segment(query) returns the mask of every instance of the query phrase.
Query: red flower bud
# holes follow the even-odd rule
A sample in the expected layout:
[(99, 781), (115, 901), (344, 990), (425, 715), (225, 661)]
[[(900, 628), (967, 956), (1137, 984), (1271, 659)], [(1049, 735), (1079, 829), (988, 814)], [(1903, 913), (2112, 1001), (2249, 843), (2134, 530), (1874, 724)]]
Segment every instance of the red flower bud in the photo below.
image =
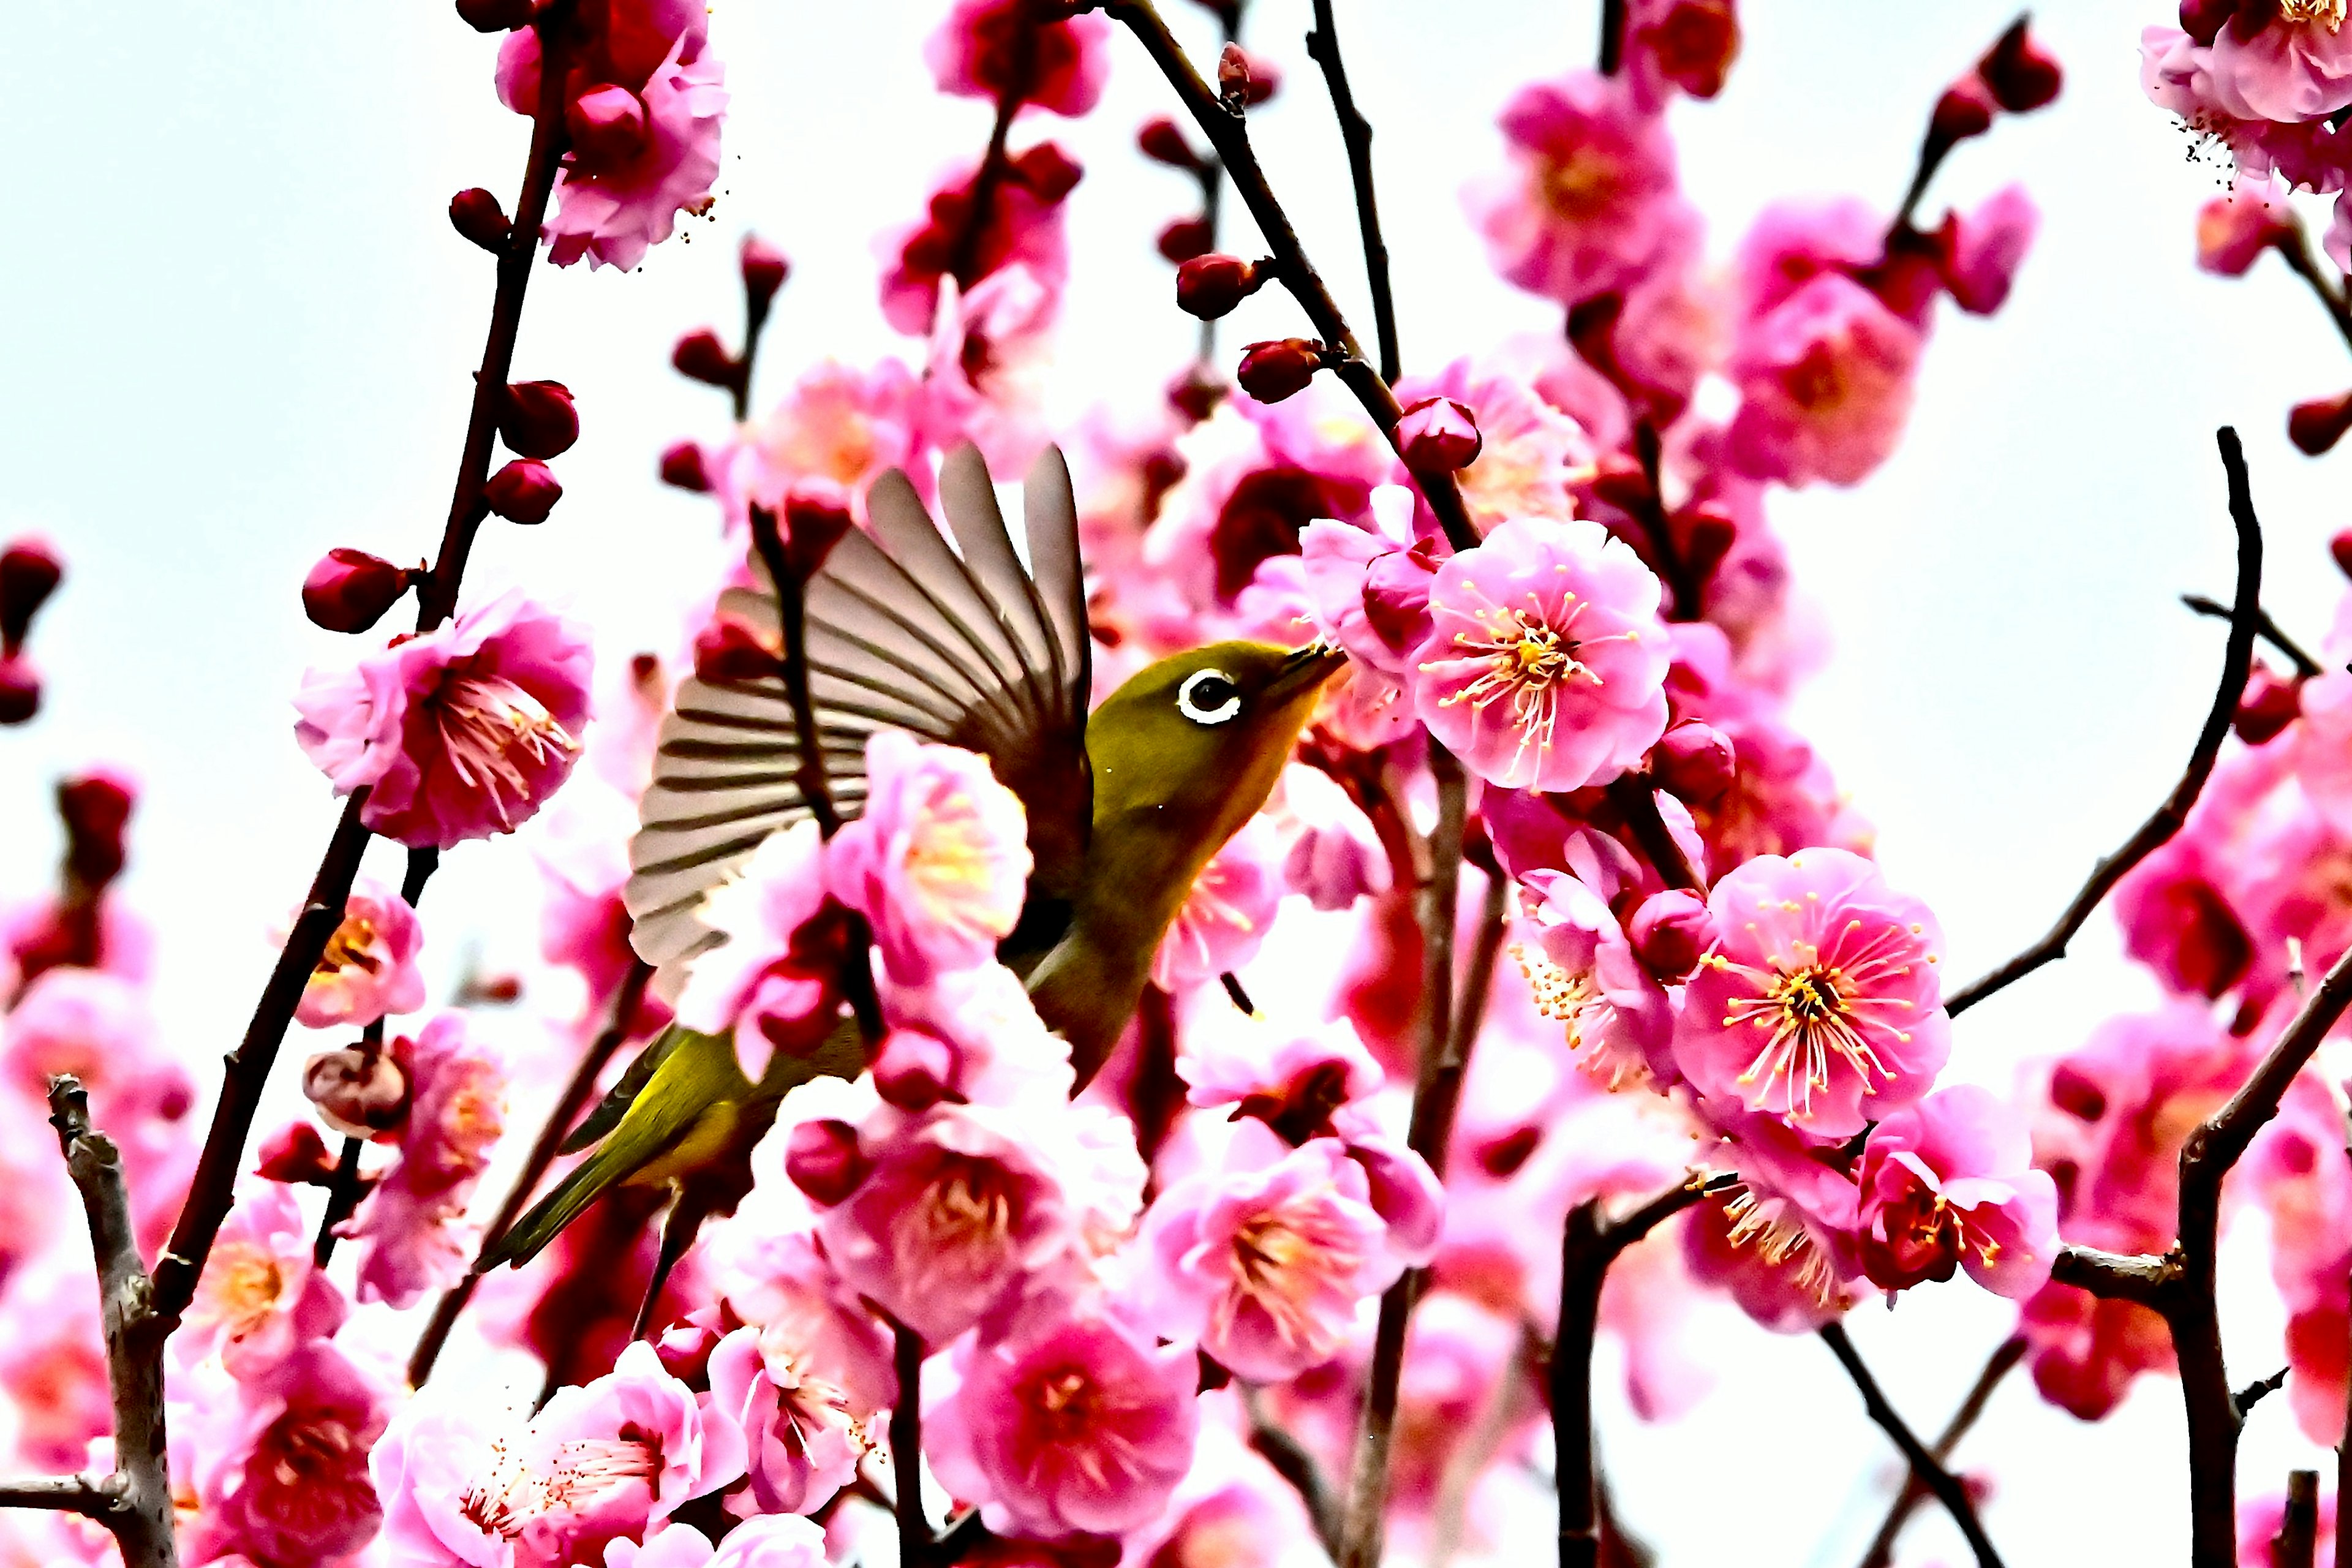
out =
[(674, 444), (664, 451), (660, 458), (659, 477), (665, 483), (693, 492), (707, 492), (712, 488), (702, 450), (698, 444), (690, 440), (683, 440)]
[(1184, 170), (1199, 170), (1202, 163), (1174, 120), (1162, 116), (1146, 122), (1138, 132), (1138, 146), (1145, 156), (1161, 163)]
[(1010, 174), (1047, 206), (1060, 203), (1082, 178), (1083, 168), (1056, 144), (1048, 140), (1013, 156), (1009, 163)]
[(489, 33), (509, 31), (530, 24), (534, 8), (533, 0), (456, 0), (456, 8), (461, 19), (478, 32)]
[(1715, 939), (1710, 911), (1705, 901), (1690, 891), (1675, 889), (1652, 895), (1636, 909), (1628, 930), (1629, 939), (1646, 969), (1662, 983), (1673, 984), (1688, 977)]
[(698, 679), (710, 684), (746, 683), (775, 676), (782, 658), (780, 646), (763, 639), (753, 627), (731, 615), (720, 614), (709, 622), (698, 635), (693, 648), (695, 675)]
[(1730, 740), (1717, 730), (1697, 720), (1683, 720), (1669, 727), (1650, 755), (1652, 770), (1661, 786), (1687, 804), (1704, 805), (1719, 799), (1736, 777), (1736, 752)]
[(1257, 265), (1228, 254), (1212, 252), (1182, 261), (1177, 275), (1177, 301), (1181, 310), (1203, 320), (1215, 320), (1228, 313), (1262, 285), (1264, 279)]
[(1305, 389), (1323, 363), (1323, 345), (1309, 340), (1293, 338), (1248, 343), (1236, 373), (1236, 379), (1248, 395), (1261, 403), (1271, 404), (1284, 400)]
[(1217, 84), (1220, 97), (1229, 107), (1249, 101), (1248, 96), (1251, 84), (1251, 64), (1249, 57), (1238, 43), (1228, 41), (1223, 47), (1217, 64)]
[(2011, 113), (2026, 113), (2048, 105), (2058, 97), (2063, 82), (2063, 70), (2056, 59), (2039, 46), (2031, 35), (2027, 19), (2021, 16), (1999, 39), (1979, 63), (1977, 69), (1999, 108)]
[(799, 574), (804, 582), (814, 575), (836, 543), (853, 526), (850, 513), (833, 497), (795, 491), (785, 497), (782, 530), (787, 569)]
[(11, 542), (0, 553), (0, 651), (14, 653), (21, 647), (34, 617), (62, 580), (62, 563), (46, 542), (28, 536)]
[(2288, 418), (2288, 434), (2293, 444), (2305, 454), (2315, 457), (2327, 452), (2352, 426), (2352, 391), (2334, 396), (2305, 401), (2294, 406)]
[(1927, 142), (1930, 156), (1939, 156), (1961, 142), (1989, 131), (1996, 107), (1985, 84), (1973, 74), (1956, 82), (1944, 92), (1932, 113)]
[(886, 1102), (910, 1113), (919, 1113), (950, 1097), (955, 1060), (953, 1050), (942, 1040), (920, 1029), (898, 1028), (885, 1037), (871, 1065), (876, 1090)]
[(2241, 740), (2251, 745), (2260, 745), (2276, 736), (2300, 715), (2302, 679), (2282, 676), (2258, 662), (2252, 671), (2231, 725)]
[(566, 122), (576, 154), (584, 164), (608, 167), (625, 163), (644, 149), (647, 139), (645, 107), (635, 92), (616, 85), (604, 85), (583, 93), (566, 107)]
[(740, 274), (747, 295), (756, 308), (765, 308), (789, 278), (790, 267), (788, 259), (780, 250), (753, 236), (747, 235), (742, 242), (740, 253)]
[(2348, 577), (2352, 577), (2352, 527), (2337, 532), (2330, 541), (2329, 548), (2331, 555), (2341, 571)]
[(29, 659), (20, 655), (0, 658), (0, 726), (10, 726), (26, 722), (37, 713), (41, 699), (41, 680)]
[[(1231, 391), (1228, 383), (1196, 365), (1186, 368), (1169, 383), (1166, 393), (1170, 405), (1192, 425), (1207, 419)], [(1163, 475), (1151, 475), (1147, 465), (1147, 482), (1157, 487), (1151, 493), (1161, 494), (1182, 476), (1182, 466), (1171, 457), (1155, 460), (1174, 465), (1171, 471)]]
[(576, 443), (580, 425), (572, 396), (562, 384), (552, 380), (509, 384), (499, 410), (499, 435), (509, 447), (521, 457), (544, 460), (558, 456)]
[(266, 1139), (259, 1151), (255, 1173), (265, 1179), (282, 1184), (328, 1185), (332, 1182), (335, 1163), (317, 1129), (307, 1121), (290, 1121)]
[(300, 594), (308, 619), (323, 629), (348, 634), (362, 633), (372, 628), (408, 590), (413, 574), (386, 561), (358, 550), (337, 546), (323, 555), (306, 577)]
[(102, 771), (59, 782), (56, 791), (58, 814), (68, 835), (67, 864), (76, 880), (88, 889), (100, 889), (120, 874), (127, 859), (125, 838), (128, 822), (137, 796), (128, 781)]
[(2240, 9), (2241, 0), (2180, 0), (2178, 11), (2179, 27), (2200, 47), (2210, 47), (2221, 29)]
[(407, 1119), (410, 1102), (409, 1078), (390, 1049), (371, 1050), (357, 1045), (313, 1055), (305, 1065), (302, 1090), (330, 1128), (349, 1137), (372, 1138), (397, 1130)]
[(562, 493), (562, 486), (543, 462), (524, 458), (509, 462), (486, 483), (484, 497), (491, 511), (518, 524), (533, 525), (544, 522)]
[(842, 1121), (824, 1119), (803, 1121), (793, 1129), (787, 1145), (785, 1165), (788, 1178), (814, 1202), (828, 1206), (845, 1199), (866, 1177), (870, 1166), (859, 1148), (856, 1128)]
[(1728, 510), (1720, 501), (1704, 501), (1675, 515), (1675, 531), (1680, 538), (1685, 565), (1694, 583), (1703, 585), (1710, 580), (1738, 538), (1738, 523)]
[(674, 347), (672, 360), (674, 368), (688, 378), (715, 386), (730, 387), (736, 373), (736, 363), (713, 330), (705, 327), (682, 335)]
[(502, 249), (510, 233), (510, 224), (497, 197), (486, 189), (476, 187), (460, 191), (450, 201), (448, 211), (453, 226), (465, 238), (494, 255)]
[(1207, 254), (1214, 243), (1213, 230), (1205, 216), (1173, 220), (1162, 229), (1157, 240), (1157, 247), (1161, 256), (1170, 262), (1179, 264)]
[(1449, 472), (1465, 468), (1477, 458), (1484, 442), (1471, 410), (1454, 400), (1442, 397), (1424, 398), (1406, 407), (1395, 429), (1396, 447), (1408, 468), (1419, 472)]

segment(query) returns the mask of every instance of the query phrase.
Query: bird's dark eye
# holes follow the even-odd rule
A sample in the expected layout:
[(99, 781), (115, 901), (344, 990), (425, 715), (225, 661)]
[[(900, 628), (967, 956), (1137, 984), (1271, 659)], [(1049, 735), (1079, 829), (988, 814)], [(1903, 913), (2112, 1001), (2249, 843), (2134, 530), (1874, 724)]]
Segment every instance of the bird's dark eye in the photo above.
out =
[(1222, 669), (1203, 668), (1187, 678), (1180, 688), (1177, 701), (1180, 711), (1193, 721), (1206, 725), (1223, 724), (1237, 715), (1243, 703), (1239, 688)]

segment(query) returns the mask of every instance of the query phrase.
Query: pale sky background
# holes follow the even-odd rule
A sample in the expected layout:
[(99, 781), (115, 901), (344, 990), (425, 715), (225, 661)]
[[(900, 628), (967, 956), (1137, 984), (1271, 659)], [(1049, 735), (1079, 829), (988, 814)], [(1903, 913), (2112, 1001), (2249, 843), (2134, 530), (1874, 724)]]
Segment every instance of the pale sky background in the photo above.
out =
[[(164, 1026), (194, 1063), (233, 1045), (272, 954), (265, 936), (304, 889), (336, 808), (291, 740), (288, 700), (305, 664), (352, 651), (300, 617), (300, 576), (330, 544), (414, 560), (437, 542), (492, 286), (491, 267), (442, 216), (455, 189), (486, 184), (510, 205), (527, 131), (491, 94), (493, 47), (437, 5), (253, 0), (230, 8), (148, 4), (18, 6), (0, 73), (18, 237), (0, 268), (0, 537), (39, 529), (61, 545), (70, 575), (34, 637), (50, 685), (40, 721), (0, 738), (0, 897), (43, 887), (58, 850), (47, 793), (59, 773), (109, 761), (144, 782), (127, 897), (158, 925)], [(1771, 510), (1837, 647), (1796, 713), (1880, 833), (1888, 875), (1940, 911), (1953, 976), (1972, 975), (2031, 939), (2178, 776), (2218, 668), (2221, 630), (2178, 606), (2182, 590), (2228, 595), (2231, 559), (2212, 427), (2241, 426), (2271, 547), (2267, 604), (2310, 645), (2321, 639), (2343, 583), (2326, 553), (2347, 457), (2305, 460), (2283, 437), (2287, 405), (2352, 381), (2325, 315), (2274, 259), (2236, 283), (2193, 270), (2191, 222), (2218, 177), (2137, 90), (2137, 30), (2171, 16), (2165, 0), (2073, 0), (2041, 21), (2069, 77), (2061, 103), (1958, 152), (1926, 213), (2022, 178), (2044, 210), (2042, 236), (2001, 316), (1941, 316), (1903, 449), (1859, 489), (1775, 495)], [(538, 271), (516, 373), (565, 380), (581, 400), (584, 437), (557, 466), (568, 495), (545, 528), (485, 530), (467, 597), (521, 580), (593, 619), (612, 658), (669, 639), (714, 560), (709, 506), (656, 483), (655, 455), (675, 437), (719, 435), (724, 400), (665, 368), (679, 330), (738, 318), (732, 246), (753, 226), (794, 259), (769, 341), (762, 405), (800, 363), (904, 349), (876, 312), (871, 237), (916, 215), (940, 165), (982, 144), (988, 109), (931, 94), (919, 47), (944, 5), (730, 0), (711, 27), (735, 97), (716, 220), (655, 251), (641, 274)], [(1340, 7), (1350, 74), (1371, 120), (1407, 365), (1426, 370), (1558, 315), (1496, 281), (1459, 213), (1458, 187), (1500, 157), (1492, 114), (1513, 87), (1591, 59), (1591, 0), (1380, 0)], [(1682, 1423), (1642, 1429), (1604, 1393), (1604, 1450), (1627, 1520), (1674, 1563), (1845, 1564), (1874, 1528), (1894, 1458), (1822, 1345), (1769, 1337), (1727, 1313), (1706, 1321), (1724, 1388)], [(1899, 196), (1928, 105), (2012, 15), (1984, 1), (1777, 0), (1746, 5), (1747, 50), (1722, 99), (1675, 110), (1685, 178), (1725, 255), (1759, 205), (1790, 193)], [(1088, 168), (1071, 206), (1076, 269), (1053, 399), (1067, 414), (1106, 395), (1131, 405), (1181, 361), (1192, 337), (1150, 237), (1187, 205), (1188, 182), (1131, 152), (1133, 127), (1172, 102), (1124, 35), (1108, 97), (1087, 121), (1045, 124)], [(2151, 1379), (2110, 1422), (2088, 1427), (2041, 1405), (2018, 1377), (1963, 1453), (2000, 1469), (1988, 1525), (2013, 1564), (2184, 1555), (2187, 1493), (2176, 1383)], [(1282, 99), (1251, 118), (1272, 176), (1352, 318), (1370, 331), (1339, 142), (1302, 42), (1307, 0), (1256, 0), (1248, 40), (1290, 73)], [(2076, 1045), (2097, 1017), (2149, 998), (2101, 917), (2070, 959), (1960, 1022), (1953, 1073), (2004, 1087), (2018, 1058)], [(1853, 1336), (1918, 1427), (1937, 1428), (2010, 1322), (2007, 1306), (1961, 1283), (1854, 1314)], [(509, 841), (455, 853), (427, 899), (431, 954), (446, 970), (473, 931), (492, 961), (529, 953), (527, 852)], [(2290, 1463), (2317, 1461), (2277, 1399), (2251, 1420), (2242, 1484), (2275, 1490)], [(2238, 1382), (2277, 1366), (2277, 1306), (2256, 1288), (2226, 1305)], [(1234, 319), (1227, 342), (1304, 330), (1273, 289)], [(1908, 1563), (1965, 1560), (1940, 1517), (1915, 1529)], [(2265, 1269), (2257, 1232), (2241, 1231), (2232, 1256), (2251, 1285)], [(1202, 15), (1163, 0), (1201, 47)]]

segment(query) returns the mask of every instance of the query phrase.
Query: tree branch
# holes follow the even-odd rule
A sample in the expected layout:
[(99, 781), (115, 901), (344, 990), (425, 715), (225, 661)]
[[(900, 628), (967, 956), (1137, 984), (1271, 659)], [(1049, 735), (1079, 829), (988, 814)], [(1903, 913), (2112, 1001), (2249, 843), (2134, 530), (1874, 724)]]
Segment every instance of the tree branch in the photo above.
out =
[(2287, 265), (2310, 287), (2347, 346), (2352, 346), (2352, 308), (2343, 289), (2322, 271), (2310, 248), (2307, 236), (2298, 215), (2294, 221), (2292, 240), (2283, 241), (2277, 247)]
[(1314, 0), (1314, 25), (1306, 36), (1307, 51), (1322, 70), (1346, 147), (1373, 308), (1381, 377), (1393, 385), (1402, 373), (1388, 254), (1378, 215), (1370, 158), (1371, 127), (1356, 104), (1346, 73), (1333, 19), (1332, 0)]
[(1249, 1445), (1298, 1493), (1326, 1553), (1336, 1559), (1340, 1549), (1342, 1522), (1334, 1499), (1316, 1460), (1296, 1436), (1266, 1418), (1259, 1389), (1243, 1384), (1244, 1403), (1251, 1424)]
[(1950, 996), (1945, 1005), (1953, 1016), (2066, 953), (2067, 944), (2121, 878), (2180, 831), (2210, 774), (2242, 696), (2251, 668), (2252, 647), (2259, 623), (2263, 551), (2262, 528), (2253, 510), (2248, 473), (2236, 431), (2223, 426), (2215, 437), (2228, 480), (2229, 508), (2237, 536), (2237, 583), (2221, 678), (2186, 771), (2164, 803), (2115, 853), (2102, 859), (2053, 928), (2043, 938), (1995, 970)]
[(1706, 885), (1666, 825), (1656, 803), (1654, 784), (1646, 774), (1622, 773), (1605, 785), (1606, 796), (1622, 816), (1639, 848), (1668, 887), (1706, 894)]
[[(1204, 82), (1150, 0), (1099, 0), (1099, 8), (1129, 27), (1162, 71), (1199, 128), (1207, 136), (1267, 243), (1279, 279), (1297, 300), (1337, 362), (1332, 367), (1392, 444), (1402, 410), (1390, 384), (1368, 360), (1327, 287), (1308, 259), (1293, 225), (1274, 194), (1256, 158), (1241, 111), (1228, 109)], [(1412, 477), (1456, 551), (1474, 547), (1478, 538), (1457, 484), (1451, 475), (1415, 473)]]
[[(1970, 1390), (1930, 1451), (1938, 1463), (1947, 1465), (1958, 1444), (1978, 1421), (1995, 1390), (2024, 1356), (2030, 1342), (2021, 1335), (2013, 1335), (1996, 1348)], [(1894, 1548), (1906, 1523), (1921, 1501), (1929, 1495), (1916, 1474), (1906, 1469), (1902, 1488), (1864, 1558), (1859, 1568), (1890, 1568)]]
[(899, 1534), (901, 1568), (923, 1568), (932, 1554), (933, 1541), (922, 1501), (921, 1460), (920, 1377), (925, 1348), (919, 1334), (892, 1321), (898, 1394), (887, 1425), (895, 1482), (895, 1513)]
[(2052, 1279), (2103, 1298), (2133, 1301), (2161, 1311), (2178, 1280), (2180, 1266), (2177, 1252), (2161, 1256), (2116, 1254), (2092, 1247), (2066, 1245), (2053, 1260)]
[(84, 1473), (68, 1477), (0, 1480), (0, 1509), (50, 1510), (73, 1513), (101, 1521), (120, 1502), (108, 1487), (109, 1478), (96, 1478)]
[(1833, 1321), (1819, 1329), (1819, 1335), (1831, 1348), (1864, 1398), (1866, 1410), (1905, 1456), (1912, 1473), (1944, 1506), (1967, 1540), (1980, 1568), (2000, 1568), (2000, 1559), (1985, 1534), (1965, 1487), (1920, 1442), (1888, 1401), (1853, 1345), (1841, 1322)]
[[(2322, 666), (2282, 629), (2267, 611), (2259, 611), (2256, 627), (2258, 636), (2290, 660), (2297, 675), (2306, 678), (2321, 673)], [(2180, 596), (2184, 605), (2199, 615), (2226, 620), (2233, 616), (2233, 609), (2202, 595), (2185, 594)]]
[(2318, 1475), (2315, 1470), (2296, 1469), (2290, 1472), (2280, 1528), (2270, 1545), (2273, 1568), (2315, 1568), (2316, 1545)]

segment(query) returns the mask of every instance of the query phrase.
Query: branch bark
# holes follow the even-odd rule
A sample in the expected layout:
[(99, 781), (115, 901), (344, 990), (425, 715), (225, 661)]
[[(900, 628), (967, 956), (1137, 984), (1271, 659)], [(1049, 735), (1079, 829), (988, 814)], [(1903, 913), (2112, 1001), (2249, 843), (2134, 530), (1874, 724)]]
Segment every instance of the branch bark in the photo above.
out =
[(1947, 1012), (1953, 1016), (2066, 953), (2068, 943), (2122, 877), (2180, 831), (2209, 778), (2244, 691), (2259, 622), (2263, 538), (2252, 503), (2249, 476), (2235, 429), (2223, 426), (2215, 437), (2228, 480), (2229, 508), (2237, 536), (2237, 581), (2221, 678), (2186, 771), (2164, 803), (2115, 853), (2102, 859), (2053, 928), (2044, 937), (1995, 970), (1947, 999)]
[(1967, 1540), (1980, 1568), (2000, 1568), (2001, 1560), (1986, 1535), (1964, 1485), (1922, 1444), (1888, 1401), (1853, 1345), (1841, 1322), (1833, 1321), (1822, 1326), (1819, 1336), (1829, 1345), (1864, 1398), (1866, 1410), (1904, 1455), (1913, 1475), (1944, 1506)]
[(921, 1464), (920, 1377), (925, 1348), (919, 1334), (892, 1321), (898, 1392), (887, 1426), (894, 1471), (896, 1519), (899, 1534), (901, 1568), (924, 1568), (933, 1554), (933, 1541), (922, 1501)]
[[(1971, 1389), (1930, 1450), (1938, 1464), (1948, 1464), (1959, 1442), (1978, 1421), (1994, 1392), (2026, 1352), (2029, 1343), (2021, 1334), (2004, 1341), (1992, 1353)], [(1895, 1546), (1906, 1523), (1921, 1501), (1929, 1495), (1916, 1474), (1906, 1469), (1904, 1482), (1881, 1527), (1862, 1561), (1860, 1568), (1890, 1568)]]
[(1334, 24), (1332, 0), (1314, 0), (1314, 25), (1306, 37), (1306, 47), (1325, 78), (1347, 151), (1372, 302), (1381, 377), (1393, 385), (1402, 373), (1388, 253), (1379, 219), (1370, 158), (1371, 127), (1358, 107), (1348, 79)]

